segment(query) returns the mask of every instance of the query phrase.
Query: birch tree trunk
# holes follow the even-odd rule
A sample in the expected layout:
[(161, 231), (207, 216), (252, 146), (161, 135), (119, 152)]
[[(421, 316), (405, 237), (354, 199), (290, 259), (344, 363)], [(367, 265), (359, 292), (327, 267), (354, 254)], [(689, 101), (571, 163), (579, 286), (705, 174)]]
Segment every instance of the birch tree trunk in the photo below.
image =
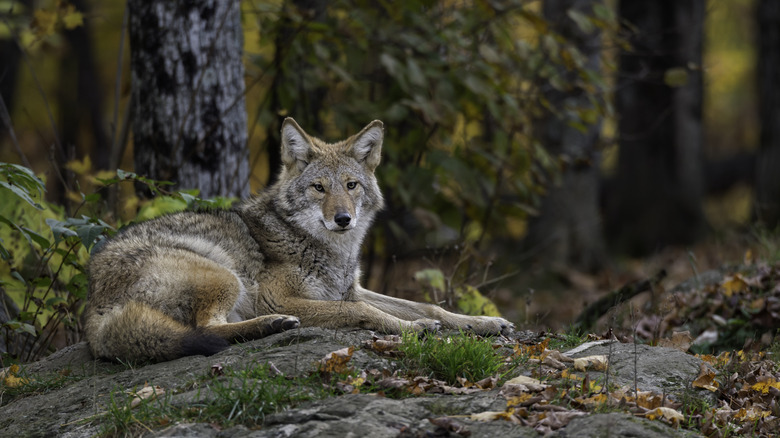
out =
[(243, 38), (240, 19), (240, 2), (236, 0), (197, 0), (187, 1), (155, 0), (128, 0), (131, 53), (132, 97), (135, 101), (133, 120), (135, 171), (152, 179), (171, 181), (181, 188), (198, 188), (201, 197), (226, 196), (246, 197), (249, 192), (249, 169), (247, 144), (247, 125), (244, 92), (244, 69), (242, 61)]
[[(592, 109), (586, 91), (576, 87), (568, 91), (548, 90), (545, 95), (554, 108), (561, 110), (559, 114), (548, 113), (536, 123), (537, 136), (550, 153), (562, 156), (567, 163), (560, 176), (560, 183), (550, 187), (540, 206), (540, 215), (530, 220), (528, 235), (524, 243), (527, 250), (536, 254), (536, 259), (546, 266), (554, 268), (569, 265), (585, 270), (599, 269), (606, 259), (601, 220), (598, 207), (599, 183), (597, 149), (601, 120), (597, 120), (583, 132), (571, 126), (569, 122), (580, 122), (569, 118), (573, 112), (562, 108)], [(543, 12), (553, 29), (574, 43), (578, 49), (587, 59), (585, 67), (589, 70), (598, 71), (600, 67), (600, 32), (596, 29), (589, 33), (583, 32), (569, 16), (568, 10), (587, 15), (593, 15), (592, 7), (601, 0), (546, 0), (543, 4)], [(574, 83), (574, 77), (569, 77), (563, 82)]]
[(761, 124), (760, 145), (756, 170), (756, 218), (771, 229), (780, 226), (780, 3), (776, 0), (759, 0), (758, 5), (758, 68), (759, 111)]

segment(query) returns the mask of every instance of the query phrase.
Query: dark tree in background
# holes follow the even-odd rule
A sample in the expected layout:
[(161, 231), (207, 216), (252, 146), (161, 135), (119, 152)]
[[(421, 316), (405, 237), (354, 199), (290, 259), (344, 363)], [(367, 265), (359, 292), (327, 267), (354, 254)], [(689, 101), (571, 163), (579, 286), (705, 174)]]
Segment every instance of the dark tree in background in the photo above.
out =
[[(600, 268), (606, 257), (598, 207), (599, 180), (597, 150), (601, 120), (593, 106), (593, 93), (579, 86), (578, 77), (579, 71), (567, 71), (561, 68), (565, 84), (571, 84), (564, 90), (549, 87), (544, 94), (554, 111), (546, 111), (544, 117), (536, 123), (536, 134), (548, 152), (562, 157), (563, 167), (560, 177), (560, 183), (551, 185), (541, 203), (540, 214), (531, 219), (525, 245), (546, 266), (574, 266), (581, 269), (592, 270)], [(583, 27), (582, 23), (588, 23), (581, 19), (578, 25), (571, 16), (585, 17), (593, 14), (593, 5), (601, 3), (597, 0), (548, 0), (543, 3), (543, 14), (555, 31), (565, 37), (586, 59), (585, 69), (599, 71), (601, 46), (599, 29), (595, 26)], [(587, 111), (596, 118), (587, 126), (583, 125), (580, 115), (581, 111)]]
[[(288, 115), (295, 117), (297, 122), (308, 131), (320, 136), (323, 131), (320, 114), (327, 91), (327, 87), (310, 76), (317, 72), (308, 61), (297, 57), (288, 58), (289, 52), (293, 50), (292, 44), (301, 44), (295, 37), (300, 22), (322, 22), (326, 14), (328, 3), (320, 0), (285, 0), (283, 7), (287, 12), (280, 18), (274, 41), (273, 80), (270, 89), (270, 106), (275, 116), (273, 120), (267, 124), (264, 147), (269, 157), (269, 184), (275, 181), (282, 163), (279, 146), (281, 142), (280, 132), (283, 119)], [(298, 99), (285, 99), (285, 96), (298, 94), (294, 90), (299, 90)], [(285, 67), (285, 63), (293, 64)]]
[(180, 188), (198, 188), (202, 197), (227, 196), (247, 196), (249, 171), (245, 101), (244, 68), (242, 62), (243, 37), (240, 19), (240, 1), (198, 0), (185, 2), (162, 0), (130, 0), (128, 4), (131, 53), (132, 97), (135, 101), (133, 119), (135, 173), (156, 179), (175, 182)]
[(756, 218), (770, 228), (774, 228), (780, 225), (780, 2), (773, 0), (759, 0), (757, 10), (758, 32), (758, 90), (759, 110), (761, 126), (760, 141), (756, 172)]
[(688, 244), (700, 237), (706, 226), (701, 203), (703, 194), (702, 159), (702, 76), (701, 71), (704, 0), (667, 0), (647, 1), (621, 0), (619, 4), (619, 17), (630, 24), (632, 50), (620, 52), (615, 98), (616, 110), (618, 115), (619, 155), (618, 169), (606, 202), (607, 237), (620, 249), (635, 254), (647, 253), (670, 244)]

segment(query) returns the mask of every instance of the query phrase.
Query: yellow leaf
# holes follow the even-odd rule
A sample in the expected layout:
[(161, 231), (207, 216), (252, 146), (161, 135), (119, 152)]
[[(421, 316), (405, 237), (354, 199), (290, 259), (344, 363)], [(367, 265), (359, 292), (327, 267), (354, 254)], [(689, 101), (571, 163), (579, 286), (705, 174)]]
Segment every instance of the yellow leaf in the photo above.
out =
[(5, 370), (0, 374), (0, 378), (2, 378), (3, 385), (7, 387), (15, 388), (23, 386), (29, 383), (31, 380), (26, 378), (17, 376), (20, 370), (19, 366), (16, 364), (14, 364)]
[(92, 168), (92, 164), (89, 155), (85, 155), (82, 161), (77, 160), (73, 160), (66, 163), (66, 168), (72, 171), (77, 174), (82, 175), (86, 174), (90, 172)]
[(582, 380), (582, 377), (578, 376), (579, 375), (574, 374), (568, 370), (563, 370), (561, 373), (561, 378), (578, 381)]
[(739, 274), (734, 274), (736, 275), (725, 278), (721, 285), (724, 290), (724, 296), (731, 297), (735, 293), (741, 293), (747, 291), (748, 287), (748, 284), (743, 277)]
[(770, 379), (765, 381), (756, 383), (750, 388), (763, 394), (768, 394), (770, 387), (773, 387), (780, 390), (780, 382), (778, 382), (774, 379)]
[(646, 418), (653, 420), (659, 418), (675, 424), (680, 422), (684, 420), (684, 416), (678, 411), (670, 408), (663, 407), (659, 407), (645, 414)]
[(761, 410), (754, 406), (752, 406), (748, 409), (742, 408), (734, 415), (734, 419), (745, 422), (753, 422), (765, 417), (771, 415), (771, 412)]
[(606, 394), (600, 393), (587, 398), (583, 398), (579, 397), (575, 399), (589, 408), (601, 405), (607, 402), (608, 398)]
[(44, 9), (36, 9), (33, 14), (33, 19), (31, 25), (32, 30), (37, 37), (44, 37), (52, 35), (55, 33), (56, 26), (58, 17), (56, 12), (48, 11)]
[(507, 406), (510, 407), (521, 405), (533, 397), (535, 397), (530, 393), (522, 393), (522, 394), (518, 396), (510, 397), (507, 401)]
[(65, 28), (69, 30), (77, 27), (83, 25), (83, 14), (75, 9), (74, 5), (68, 5), (66, 10), (62, 17)]

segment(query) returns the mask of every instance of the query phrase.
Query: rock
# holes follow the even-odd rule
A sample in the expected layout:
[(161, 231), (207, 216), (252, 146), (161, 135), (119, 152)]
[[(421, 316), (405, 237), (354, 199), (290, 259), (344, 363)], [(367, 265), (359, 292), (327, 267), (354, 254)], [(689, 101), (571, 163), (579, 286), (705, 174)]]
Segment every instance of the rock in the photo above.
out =
[[(0, 396), (0, 435), (22, 437), (87, 437), (102, 433), (100, 420), (112, 404), (112, 397), (125, 401), (122, 392), (141, 389), (145, 384), (159, 386), (172, 395), (169, 402), (174, 406), (193, 406), (211, 396), (208, 387), (212, 367), (247, 369), (269, 362), (286, 376), (305, 376), (315, 369), (315, 363), (331, 352), (349, 346), (359, 347), (373, 336), (371, 332), (303, 328), (273, 335), (266, 338), (233, 346), (222, 353), (210, 357), (192, 356), (158, 364), (131, 366), (92, 359), (85, 343), (73, 345), (41, 361), (23, 367), (28, 376), (40, 381), (67, 370), (69, 379), (64, 386), (37, 394), (10, 399), (7, 395)], [(241, 426), (223, 428), (184, 421), (146, 432), (146, 436), (171, 437), (334, 437), (365, 436), (368, 432), (372, 438), (389, 437), (410, 437), (463, 436), (468, 432), (471, 437), (539, 437), (535, 429), (503, 420), (480, 422), (470, 420), (470, 414), (506, 410), (506, 400), (495, 389), (464, 395), (427, 395), (398, 399), (371, 394), (350, 394), (309, 401), (283, 411), (267, 415), (261, 428), (254, 430)], [(633, 345), (614, 344), (597, 346), (580, 352), (580, 356), (599, 354), (610, 355), (611, 381), (620, 385), (633, 386), (634, 360), (636, 356), (637, 381), (641, 390), (657, 389), (671, 395), (683, 392), (699, 371), (699, 360), (676, 350), (638, 346), (635, 354)], [(674, 429), (659, 421), (649, 421), (626, 414), (590, 414), (573, 420), (567, 427), (554, 432), (552, 436), (604, 436), (605, 431), (616, 437), (695, 436)], [(356, 348), (349, 364), (356, 369), (393, 369), (393, 362), (366, 349)], [(597, 372), (591, 372), (591, 379), (597, 378)]]
[(551, 435), (551, 437), (562, 438), (590, 438), (613, 437), (652, 438), (680, 438), (697, 437), (702, 435), (680, 429), (673, 429), (659, 422), (633, 416), (629, 414), (613, 412), (605, 414), (595, 414), (584, 417), (576, 418), (569, 423), (566, 428), (562, 429)]

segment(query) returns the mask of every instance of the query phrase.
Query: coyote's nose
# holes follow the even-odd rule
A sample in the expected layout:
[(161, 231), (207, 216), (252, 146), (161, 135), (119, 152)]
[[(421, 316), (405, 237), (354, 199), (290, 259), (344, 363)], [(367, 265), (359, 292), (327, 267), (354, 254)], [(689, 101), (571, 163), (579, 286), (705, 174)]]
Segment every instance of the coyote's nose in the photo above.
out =
[(351, 217), (348, 213), (340, 212), (334, 216), (334, 220), (337, 224), (338, 225), (343, 228), (348, 226), (349, 225), (351, 220)]

